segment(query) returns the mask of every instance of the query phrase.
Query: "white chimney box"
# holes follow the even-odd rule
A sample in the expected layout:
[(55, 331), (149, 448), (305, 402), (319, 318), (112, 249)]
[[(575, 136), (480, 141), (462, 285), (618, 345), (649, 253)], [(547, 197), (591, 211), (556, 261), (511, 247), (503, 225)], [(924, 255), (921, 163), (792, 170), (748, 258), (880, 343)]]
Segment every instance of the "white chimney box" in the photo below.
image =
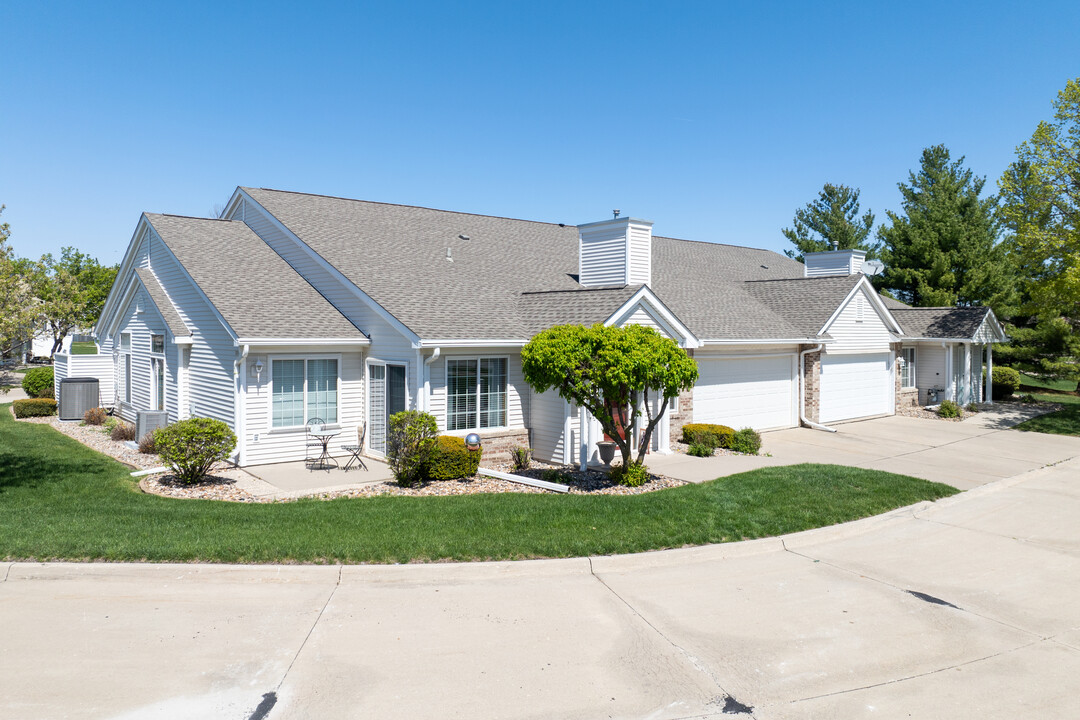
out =
[(807, 253), (804, 254), (805, 267), (804, 272), (804, 277), (848, 276), (861, 272), (866, 253), (862, 250), (849, 249)]
[(579, 282), (583, 287), (617, 286), (643, 284), (651, 284), (651, 257), (652, 221), (627, 217), (618, 217), (609, 220), (579, 225)]

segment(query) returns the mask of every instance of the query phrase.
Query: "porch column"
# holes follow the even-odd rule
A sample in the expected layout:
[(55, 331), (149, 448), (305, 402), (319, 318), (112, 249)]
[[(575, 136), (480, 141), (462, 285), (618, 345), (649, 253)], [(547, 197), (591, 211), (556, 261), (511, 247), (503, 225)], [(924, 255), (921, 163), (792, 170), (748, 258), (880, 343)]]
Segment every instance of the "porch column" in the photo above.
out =
[(974, 400), (974, 395), (971, 368), (972, 353), (971, 352), (971, 343), (964, 343), (964, 397), (961, 404), (966, 405)]
[(954, 350), (952, 345), (947, 343), (941, 343), (945, 351), (945, 374), (944, 395), (944, 399), (955, 400), (954, 372), (953, 368), (954, 360)]
[(992, 405), (993, 404), (992, 391), (992, 374), (993, 370), (992, 349), (992, 343), (988, 342), (986, 345), (986, 364), (985, 395), (985, 402)]

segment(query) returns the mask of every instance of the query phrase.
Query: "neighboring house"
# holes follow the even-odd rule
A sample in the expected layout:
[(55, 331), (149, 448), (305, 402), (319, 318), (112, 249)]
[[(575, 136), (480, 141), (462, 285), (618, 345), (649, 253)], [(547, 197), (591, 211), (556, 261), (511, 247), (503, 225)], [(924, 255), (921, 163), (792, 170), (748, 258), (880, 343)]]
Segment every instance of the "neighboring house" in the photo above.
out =
[[(369, 454), (385, 453), (387, 418), (402, 409), (431, 411), (443, 433), (480, 433), (487, 451), (502, 454), (515, 445), (530, 445), (539, 459), (565, 462), (595, 457), (600, 424), (552, 392), (535, 394), (522, 378), (520, 349), (537, 331), (563, 323), (645, 324), (670, 337), (697, 359), (701, 376), (694, 389), (674, 399), (653, 440), (653, 451), (667, 452), (681, 425), (691, 421), (771, 429), (888, 415), (920, 393), (938, 386), (962, 400), (978, 397), (978, 357), (1004, 334), (984, 308), (891, 309), (860, 272), (861, 251), (810, 253), (805, 265), (770, 251), (653, 236), (651, 222), (623, 217), (577, 226), (526, 221), (262, 189), (238, 188), (219, 220), (143, 214), (96, 328), (101, 353), (113, 356), (115, 406), (128, 419), (141, 410), (167, 410), (170, 421), (196, 415), (227, 422), (238, 434), (237, 462), (246, 465), (302, 459), (305, 452), (304, 424), (314, 416), (344, 428), (332, 450), (354, 441), (357, 427), (365, 427)], [(937, 369), (936, 351), (952, 359)]]

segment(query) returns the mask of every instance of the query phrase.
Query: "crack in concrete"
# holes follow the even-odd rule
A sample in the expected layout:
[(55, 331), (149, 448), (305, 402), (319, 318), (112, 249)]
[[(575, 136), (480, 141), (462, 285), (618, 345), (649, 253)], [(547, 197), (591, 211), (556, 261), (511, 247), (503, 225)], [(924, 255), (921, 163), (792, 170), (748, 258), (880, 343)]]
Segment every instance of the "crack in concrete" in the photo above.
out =
[[(794, 555), (815, 563), (819, 563), (840, 571), (877, 583), (909, 595), (910, 590), (880, 578), (869, 575), (862, 571), (850, 569), (837, 564), (808, 555), (789, 548), (783, 538), (780, 538), (785, 551)], [(1034, 637), (1041, 641), (1048, 639), (1038, 633), (974, 611), (966, 608), (954, 607), (959, 612), (966, 613)]]
[(1033, 646), (1045, 641), (1045, 639), (1038, 639), (1020, 646), (1004, 650), (982, 657), (912, 675), (858, 687), (792, 700), (788, 704), (793, 704), (829, 697), (837, 696), (874, 688), (886, 686), (933, 675), (950, 670), (956, 669), (998, 657), (1010, 654)]
[(945, 527), (973, 532), (999, 538), (1032, 545), (1055, 552), (1070, 555), (1072, 554), (1069, 549), (1056, 546), (1043, 541), (1018, 537), (1014, 535), (1007, 535), (979, 528), (974, 528), (929, 518), (921, 517), (913, 511), (912, 515), (913, 519), (923, 522), (930, 523)]
[[(594, 570), (592, 557), (588, 557), (590, 574), (609, 592), (630, 610), (632, 614), (638, 618), (662, 639), (678, 651), (700, 673), (705, 676), (727, 697), (732, 697), (723, 686), (718, 678), (706, 664), (693, 654), (670, 638), (601, 578)], [(707, 713), (703, 715), (685, 716), (689, 718), (712, 717)], [(754, 719), (753, 714), (745, 714), (744, 717)]]
[(337, 578), (334, 586), (312, 624), (278, 684), (274, 688), (275, 693), (279, 691), (314, 631), (317, 625), (340, 585), (344, 566), (339, 564)]
[(11, 570), (15, 563), (13, 562), (7, 564), (4, 575), (3, 580), (0, 580), (0, 582), (6, 582), (10, 574), (10, 570)]

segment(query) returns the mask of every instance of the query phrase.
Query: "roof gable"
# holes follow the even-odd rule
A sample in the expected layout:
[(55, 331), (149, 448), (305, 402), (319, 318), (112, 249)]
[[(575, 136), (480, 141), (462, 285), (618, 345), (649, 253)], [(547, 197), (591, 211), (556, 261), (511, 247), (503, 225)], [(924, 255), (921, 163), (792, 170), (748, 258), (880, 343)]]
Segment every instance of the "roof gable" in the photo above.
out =
[(191, 332), (182, 319), (162, 286), (149, 268), (136, 268), (135, 275), (146, 290), (149, 297), (171, 333), (175, 337), (191, 336)]

